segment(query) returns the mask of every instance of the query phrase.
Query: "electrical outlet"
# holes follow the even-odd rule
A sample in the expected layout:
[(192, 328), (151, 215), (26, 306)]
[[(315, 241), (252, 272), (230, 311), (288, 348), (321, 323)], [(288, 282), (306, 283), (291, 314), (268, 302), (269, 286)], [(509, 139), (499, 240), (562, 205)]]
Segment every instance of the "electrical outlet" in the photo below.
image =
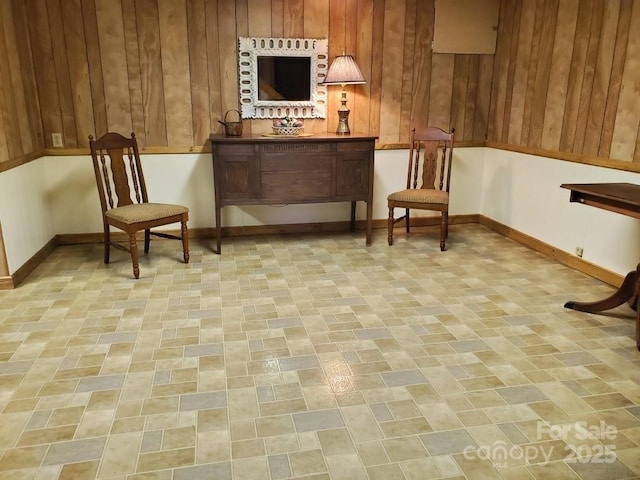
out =
[(62, 134), (60, 133), (52, 133), (52, 141), (53, 147), (64, 147), (63, 143)]
[(583, 247), (577, 246), (575, 249), (575, 253), (578, 257), (582, 257), (583, 255)]

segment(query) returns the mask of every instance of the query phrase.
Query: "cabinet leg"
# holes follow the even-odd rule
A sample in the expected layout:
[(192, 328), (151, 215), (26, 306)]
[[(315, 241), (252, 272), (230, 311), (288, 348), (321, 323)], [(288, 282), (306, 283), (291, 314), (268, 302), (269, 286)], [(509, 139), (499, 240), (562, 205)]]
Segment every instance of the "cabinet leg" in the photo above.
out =
[(351, 201), (351, 210), (350, 215), (351, 213), (350, 222), (350, 231), (353, 232), (355, 231), (356, 219), (356, 201)]
[(221, 252), (221, 242), (222, 238), (221, 225), (221, 208), (216, 205), (215, 211), (216, 231), (216, 249), (215, 253), (219, 255)]

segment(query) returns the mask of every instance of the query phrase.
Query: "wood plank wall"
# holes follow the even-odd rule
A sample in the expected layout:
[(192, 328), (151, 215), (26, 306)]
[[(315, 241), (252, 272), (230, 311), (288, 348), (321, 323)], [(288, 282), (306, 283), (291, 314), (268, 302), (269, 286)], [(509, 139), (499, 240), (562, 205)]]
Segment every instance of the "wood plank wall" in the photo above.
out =
[[(36, 157), (52, 147), (51, 133), (61, 132), (66, 152), (86, 152), (88, 134), (101, 135), (107, 131), (136, 132), (143, 147), (179, 152), (202, 149), (210, 132), (222, 132), (218, 122), (227, 110), (238, 108), (237, 65), (237, 36), (256, 36), (329, 38), (329, 54), (353, 53), (367, 79), (366, 85), (349, 87), (350, 129), (379, 135), (381, 144), (406, 143), (410, 125), (417, 122), (456, 128), (458, 140), (471, 144), (496, 146), (569, 155), (588, 162), (595, 157), (620, 160), (631, 165), (640, 161), (640, 135), (640, 0), (502, 0), (496, 55), (434, 54), (430, 51), (434, 28), (434, 0), (28, 0), (2, 0), (0, 10), (0, 172)], [(328, 119), (307, 122), (311, 131), (333, 131), (337, 123), (338, 89), (329, 88)], [(245, 121), (245, 132), (266, 131), (265, 120)]]
[[(446, 129), (455, 125), (460, 139), (483, 145), (487, 131), (493, 55), (431, 54), (434, 25), (434, 0), (29, 0), (0, 1), (3, 33), (0, 37), (0, 73), (3, 85), (11, 84), (9, 94), (0, 99), (0, 164), (30, 152), (53, 148), (51, 133), (62, 132), (65, 149), (87, 149), (89, 133), (98, 136), (110, 130), (128, 133), (135, 130), (142, 147), (183, 151), (204, 146), (210, 133), (223, 131), (218, 122), (228, 110), (238, 108), (237, 61), (237, 36), (328, 38), (330, 59), (341, 53), (353, 53), (367, 80), (367, 84), (348, 88), (351, 130), (378, 134), (382, 143), (395, 144), (406, 142), (412, 122), (433, 123)], [(307, 128), (312, 131), (333, 131), (336, 127), (340, 88), (330, 88), (327, 120), (307, 120)], [(269, 131), (270, 120), (245, 121), (245, 132)], [(4, 69), (6, 58), (22, 68)]]
[(594, 159), (615, 160), (640, 165), (640, 22), (640, 0), (502, 0), (493, 81), (488, 137), (489, 144), (522, 150), (558, 152), (574, 159), (590, 162)]

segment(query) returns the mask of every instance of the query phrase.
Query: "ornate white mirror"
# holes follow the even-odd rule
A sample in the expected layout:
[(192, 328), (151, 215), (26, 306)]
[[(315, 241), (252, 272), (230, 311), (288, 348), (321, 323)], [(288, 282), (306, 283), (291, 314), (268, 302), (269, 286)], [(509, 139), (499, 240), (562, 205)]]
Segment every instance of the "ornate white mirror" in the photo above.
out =
[(326, 86), (321, 83), (326, 76), (328, 65), (328, 45), (326, 39), (270, 38), (240, 37), (238, 58), (240, 106), (243, 118), (280, 118), (288, 116), (298, 118), (326, 118)]

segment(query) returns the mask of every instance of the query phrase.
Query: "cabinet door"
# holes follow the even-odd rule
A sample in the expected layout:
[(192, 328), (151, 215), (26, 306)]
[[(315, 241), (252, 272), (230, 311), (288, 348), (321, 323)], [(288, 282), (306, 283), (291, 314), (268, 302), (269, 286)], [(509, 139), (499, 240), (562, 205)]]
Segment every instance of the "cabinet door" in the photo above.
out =
[(369, 178), (371, 166), (371, 158), (373, 146), (371, 142), (366, 141), (362, 142), (343, 142), (338, 145), (337, 172), (337, 197), (349, 197), (350, 199), (367, 200), (367, 196), (369, 191)]
[(216, 177), (216, 184), (220, 189), (221, 203), (233, 202), (234, 204), (243, 203), (249, 203), (257, 199), (256, 184), (257, 173), (256, 158), (252, 145), (220, 145), (214, 153), (214, 170)]

